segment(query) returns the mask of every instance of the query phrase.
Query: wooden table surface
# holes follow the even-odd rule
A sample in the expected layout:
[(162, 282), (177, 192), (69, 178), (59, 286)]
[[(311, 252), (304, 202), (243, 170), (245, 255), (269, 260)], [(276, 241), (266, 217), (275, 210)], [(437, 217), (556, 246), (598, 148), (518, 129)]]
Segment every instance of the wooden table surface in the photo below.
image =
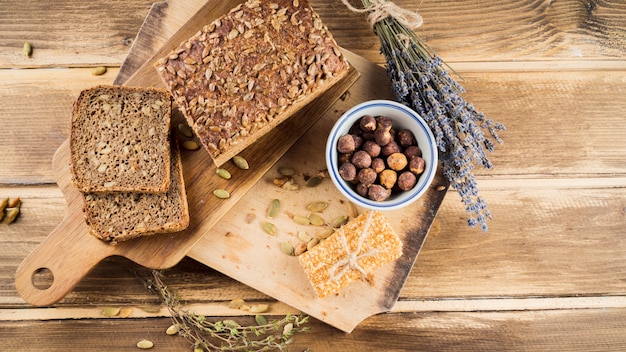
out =
[[(395, 3), (411, 10), (418, 4), (425, 23), (417, 32), (464, 78), (465, 98), (488, 116), (505, 124), (509, 130), (501, 134), (505, 142), (490, 156), (495, 166), (492, 170), (476, 170), (480, 189), (493, 214), (488, 233), (466, 227), (464, 208), (454, 190), (448, 191), (416, 262), (392, 311), (367, 318), (350, 335), (312, 318), (310, 332), (296, 335), (291, 351), (438, 351), (442, 350), (555, 351), (626, 351), (626, 4), (622, 1), (415, 1), (402, 0)], [(80, 90), (94, 85), (112, 83), (152, 5), (153, 0), (51, 1), (0, 1), (0, 118), (4, 127), (0, 135), (0, 197), (22, 198), (21, 216), (12, 225), (0, 224), (0, 346), (6, 351), (134, 351), (140, 338), (154, 341), (154, 351), (190, 351), (186, 340), (163, 333), (171, 322), (158, 297), (145, 288), (151, 271), (119, 256), (105, 259), (67, 296), (52, 307), (31, 307), (18, 294), (14, 283), (17, 266), (63, 219), (67, 205), (54, 180), (51, 165), (52, 155), (67, 136), (71, 104)], [(223, 318), (225, 304), (236, 298), (270, 304), (272, 314), (278, 316), (297, 311), (188, 257), (167, 271), (166, 284), (194, 310), (209, 317)], [(311, 0), (313, 5), (342, 47), (383, 66), (378, 41), (361, 15), (353, 14), (337, 0)], [(104, 317), (103, 307), (129, 308), (127, 317)], [(33, 43), (33, 57), (25, 58), (21, 50), (25, 40)], [(104, 76), (92, 76), (92, 68), (103, 64), (110, 68)], [(252, 319), (242, 312), (229, 318), (249, 323)]]

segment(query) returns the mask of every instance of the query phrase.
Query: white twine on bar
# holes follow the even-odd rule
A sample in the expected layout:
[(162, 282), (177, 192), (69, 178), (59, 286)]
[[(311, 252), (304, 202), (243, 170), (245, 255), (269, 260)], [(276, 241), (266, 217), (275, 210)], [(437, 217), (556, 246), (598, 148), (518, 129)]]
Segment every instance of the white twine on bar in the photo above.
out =
[(367, 234), (374, 211), (370, 211), (367, 217), (363, 230), (360, 235), (357, 247), (354, 252), (351, 253), (343, 228), (340, 229), (340, 237), (342, 241), (342, 244), (347, 254), (346, 258), (340, 260), (333, 265), (330, 270), (330, 278), (334, 281), (339, 281), (339, 279), (345, 275), (348, 270), (353, 269), (359, 271), (364, 277), (368, 276), (367, 272), (359, 265), (358, 260), (362, 258), (369, 257), (377, 254), (378, 250), (375, 248), (370, 251), (360, 254), (361, 249)]
[(400, 7), (391, 1), (383, 0), (371, 0), (370, 5), (363, 8), (357, 8), (350, 4), (348, 0), (342, 0), (343, 4), (352, 11), (358, 13), (364, 13), (369, 12), (368, 21), (373, 29), (374, 25), (375, 24), (388, 17), (393, 17), (400, 23), (413, 30), (419, 27), (423, 24), (423, 19), (421, 15), (419, 15), (417, 11), (411, 11)]

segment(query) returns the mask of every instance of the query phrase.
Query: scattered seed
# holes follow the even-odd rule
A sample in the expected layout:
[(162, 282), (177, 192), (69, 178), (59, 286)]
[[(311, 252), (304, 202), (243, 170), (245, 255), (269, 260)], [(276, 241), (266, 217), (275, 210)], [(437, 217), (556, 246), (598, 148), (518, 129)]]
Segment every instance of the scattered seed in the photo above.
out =
[(278, 172), (283, 176), (293, 176), (295, 173), (295, 168), (283, 166), (278, 168)]
[(300, 240), (304, 242), (308, 242), (313, 238), (304, 231), (299, 231), (297, 235)]
[(246, 170), (249, 169), (249, 165), (247, 161), (247, 160), (240, 156), (234, 156), (232, 159), (233, 162), (238, 168)]
[(187, 140), (182, 143), (183, 148), (188, 149), (186, 150), (194, 151), (200, 148), (200, 147), (199, 143), (193, 140)]
[(306, 180), (305, 185), (307, 187), (315, 187), (319, 185), (322, 181), (322, 177), (318, 176), (313, 176)]
[(308, 219), (307, 217), (300, 215), (294, 215), (293, 220), (295, 222), (298, 224), (303, 225), (309, 225), (310, 223), (309, 217)]
[(307, 205), (307, 209), (312, 212), (321, 212), (325, 210), (328, 206), (329, 205), (327, 202), (319, 201), (318, 202), (314, 202)]
[(320, 240), (319, 238), (312, 238), (311, 240), (307, 242), (307, 250), (310, 250), (318, 244), (319, 244)]
[(21, 199), (18, 197), (8, 201), (8, 202), (6, 206), (8, 208), (20, 208), (21, 204)]
[(269, 309), (269, 305), (267, 304), (254, 304), (256, 305), (252, 305), (249, 310), (252, 313), (261, 313), (265, 312)]
[(331, 225), (334, 228), (338, 228), (342, 226), (348, 222), (348, 216), (342, 215), (338, 216), (336, 218), (332, 220)]
[(217, 189), (213, 191), (213, 194), (218, 198), (222, 199), (226, 199), (230, 197), (230, 193), (227, 190), (223, 189)]
[(359, 215), (357, 207), (352, 203), (351, 202), (347, 202), (347, 207), (348, 213), (351, 218), (355, 218)]
[(107, 68), (104, 66), (97, 66), (99, 67), (95, 67), (92, 71), (92, 75), (97, 76), (99, 76), (104, 74), (107, 72)]
[(198, 346), (199, 347), (195, 347), (193, 351), (194, 352), (204, 352), (204, 349), (203, 348)]
[(277, 215), (280, 208), (280, 200), (278, 199), (273, 199), (271, 202), (267, 212), (267, 216), (270, 218), (274, 218)]
[(258, 314), (255, 316), (255, 320), (258, 325), (266, 325), (267, 323), (267, 319), (262, 315)]
[(234, 309), (238, 309), (246, 302), (242, 299), (238, 298), (231, 300), (228, 305), (229, 308)]
[(130, 316), (132, 312), (133, 309), (129, 307), (126, 307), (121, 309), (119, 315), (117, 315), (121, 318), (126, 318)]
[(316, 235), (317, 237), (321, 239), (325, 239), (329, 237), (333, 234), (334, 230), (330, 228), (324, 228), (323, 230), (319, 231)]
[(179, 123), (177, 127), (179, 132), (185, 137), (190, 138), (194, 137), (193, 136), (193, 132), (190, 127), (186, 124), (182, 123)]
[(103, 308), (102, 313), (105, 317), (113, 317), (119, 315), (121, 309), (120, 308), (112, 307), (105, 307), (107, 308)]
[(288, 180), (282, 187), (283, 189), (292, 191), (299, 190), (300, 186), (292, 180)]
[(221, 168), (219, 168), (216, 170), (216, 174), (220, 177), (224, 179), (230, 179), (231, 177), (231, 175), (229, 171), (225, 169)]
[(438, 191), (442, 191), (446, 189), (447, 188), (443, 185), (438, 185), (440, 186), (437, 186), (436, 190)]
[(297, 256), (303, 253), (307, 250), (307, 243), (303, 242), (299, 242), (294, 249), (294, 255)]
[(251, 213), (246, 214), (246, 223), (250, 224), (251, 223), (256, 219), (256, 214), (251, 212)]
[(280, 248), (282, 252), (288, 255), (293, 256), (294, 254), (294, 249), (292, 245), (287, 242), (281, 242), (280, 244)]
[(237, 328), (242, 327), (236, 321), (228, 319), (226, 319), (222, 321), (223, 325), (229, 328)]
[(283, 336), (288, 336), (292, 335), (293, 331), (292, 333), (293, 327), (293, 323), (289, 323), (285, 325), (283, 329)]
[(136, 346), (141, 349), (149, 349), (153, 347), (154, 346), (153, 342), (149, 340), (143, 339), (143, 340), (138, 341)]
[(308, 216), (308, 218), (311, 224), (315, 226), (321, 226), (325, 223), (322, 217), (315, 213), (310, 213)]
[(180, 330), (180, 325), (176, 324), (171, 324), (166, 330), (166, 334), (169, 335), (173, 335), (177, 334)]
[(276, 230), (275, 225), (269, 222), (263, 222), (262, 225), (263, 230), (268, 234), (272, 236), (275, 236), (276, 234)]
[(26, 57), (29, 58), (32, 56), (32, 50), (33, 52), (32, 45), (28, 42), (24, 42), (23, 47), (23, 52)]

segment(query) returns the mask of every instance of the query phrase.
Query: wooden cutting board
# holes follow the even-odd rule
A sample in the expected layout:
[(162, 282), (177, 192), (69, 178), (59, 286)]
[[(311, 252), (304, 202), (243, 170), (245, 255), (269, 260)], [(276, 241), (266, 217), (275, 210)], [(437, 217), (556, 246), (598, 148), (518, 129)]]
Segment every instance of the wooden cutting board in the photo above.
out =
[[(405, 209), (385, 214), (404, 242), (404, 255), (400, 260), (378, 272), (374, 287), (360, 281), (342, 291), (341, 295), (320, 299), (316, 298), (295, 257), (290, 257), (279, 251), (280, 242), (299, 243), (297, 232), (304, 231), (312, 235), (320, 228), (295, 224), (288, 214), (307, 215), (306, 204), (318, 200), (328, 202), (330, 207), (321, 214), (329, 222), (336, 216), (349, 214), (349, 204), (327, 179), (315, 188), (304, 188), (304, 177), (316, 174), (326, 166), (323, 152), (327, 134), (335, 121), (344, 111), (363, 101), (373, 99), (393, 99), (385, 69), (349, 52), (345, 52), (350, 62), (362, 75), (342, 99), (337, 101), (322, 117), (252, 188), (241, 200), (236, 203), (188, 253), (190, 257), (235, 279), (344, 331), (350, 332), (364, 319), (374, 314), (390, 310), (399, 297), (400, 291), (416, 259), (439, 207), (446, 193), (448, 183), (439, 172), (427, 193), (417, 202)], [(167, 3), (155, 4), (149, 17), (159, 18), (160, 28), (143, 27), (138, 39), (134, 45), (142, 50), (131, 50), (124, 66), (138, 68), (147, 58), (145, 53), (159, 49), (159, 38), (168, 37), (168, 29), (194, 15), (193, 8), (203, 8), (212, 4), (198, 4), (201, 0), (189, 0), (179, 9), (179, 2), (171, 0)], [(278, 174), (277, 167), (291, 166), (298, 171), (296, 179), (301, 186), (300, 190), (290, 191), (275, 187), (273, 180)], [(283, 205), (278, 217), (267, 220), (266, 211), (271, 199), (279, 199)], [(260, 228), (263, 221), (271, 221), (277, 229), (277, 236), (269, 236)], [(126, 77), (122, 73), (117, 77), (122, 83)]]
[[(161, 269), (168, 268), (179, 262), (188, 252), (219, 220), (267, 171), (333, 104), (358, 78), (359, 72), (352, 68), (348, 76), (335, 85), (314, 101), (260, 139), (240, 154), (249, 161), (250, 170), (242, 170), (229, 163), (222, 166), (230, 171), (233, 177), (229, 182), (216, 175), (216, 168), (207, 154), (202, 149), (194, 152), (182, 151), (183, 172), (186, 184), (191, 221), (188, 229), (178, 233), (146, 237), (111, 245), (89, 235), (82, 211), (83, 205), (80, 193), (70, 183), (69, 158), (69, 142), (65, 141), (55, 153), (53, 164), (56, 180), (68, 203), (68, 208), (64, 219), (34, 251), (21, 263), (16, 272), (16, 288), (21, 297), (31, 304), (41, 306), (54, 304), (65, 296), (102, 259), (115, 255), (126, 257), (148, 268)], [(213, 1), (204, 5), (155, 52), (149, 52), (149, 57), (123, 84), (131, 86), (158, 86), (162, 84), (152, 63), (164, 53), (168, 52), (209, 22), (225, 13), (242, 0), (232, 2)], [(54, 276), (50, 286), (38, 287), (35, 283), (36, 275), (44, 271)], [(217, 199), (211, 192), (217, 188), (225, 188), (232, 194), (229, 199)], [(144, 27), (156, 26), (149, 19), (157, 20), (159, 16), (148, 16)], [(173, 118), (173, 125), (183, 118), (176, 114)], [(152, 39), (139, 36), (138, 41)]]

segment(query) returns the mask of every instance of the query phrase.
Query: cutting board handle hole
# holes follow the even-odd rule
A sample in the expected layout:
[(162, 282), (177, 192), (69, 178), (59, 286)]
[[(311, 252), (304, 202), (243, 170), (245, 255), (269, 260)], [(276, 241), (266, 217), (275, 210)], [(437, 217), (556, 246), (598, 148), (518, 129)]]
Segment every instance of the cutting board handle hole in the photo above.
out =
[(33, 272), (31, 279), (33, 286), (40, 290), (46, 290), (50, 288), (53, 284), (54, 280), (54, 276), (51, 270), (47, 268), (39, 268)]

